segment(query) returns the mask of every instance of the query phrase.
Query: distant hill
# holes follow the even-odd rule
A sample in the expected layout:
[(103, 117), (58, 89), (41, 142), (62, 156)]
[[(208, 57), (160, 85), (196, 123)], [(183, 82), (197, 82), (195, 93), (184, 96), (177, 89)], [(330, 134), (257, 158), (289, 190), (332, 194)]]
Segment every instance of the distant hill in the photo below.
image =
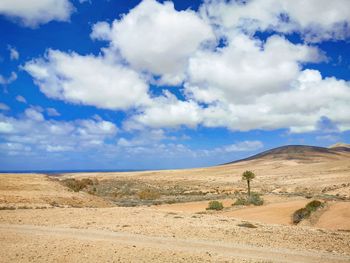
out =
[(227, 163), (226, 164), (238, 163), (238, 162), (262, 159), (263, 160), (295, 160), (314, 161), (318, 161), (322, 159), (332, 159), (336, 158), (341, 157), (343, 152), (350, 152), (350, 145), (346, 146), (343, 144), (337, 144), (328, 148), (315, 146), (299, 145), (291, 145), (283, 146), (271, 149), (244, 159), (239, 160)]
[(338, 143), (334, 144), (328, 147), (331, 149), (339, 149), (337, 150), (341, 149), (345, 150), (349, 149), (350, 151), (350, 144), (342, 143)]

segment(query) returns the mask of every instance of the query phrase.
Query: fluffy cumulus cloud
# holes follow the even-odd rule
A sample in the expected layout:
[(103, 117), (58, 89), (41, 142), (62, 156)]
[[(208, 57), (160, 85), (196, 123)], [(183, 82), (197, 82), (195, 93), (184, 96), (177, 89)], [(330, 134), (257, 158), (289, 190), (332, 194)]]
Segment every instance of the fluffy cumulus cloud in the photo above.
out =
[(115, 64), (111, 63), (103, 57), (98, 57), (91, 55), (84, 56), (74, 53), (66, 53), (58, 51), (49, 50), (44, 58), (35, 59), (26, 63), (24, 68), (32, 77), (41, 90), (47, 97), (66, 101), (78, 104), (91, 105), (101, 108), (110, 109), (125, 109), (146, 104), (149, 100), (147, 92), (149, 87), (140, 76), (132, 70), (127, 68), (120, 64)]
[[(208, 127), (224, 127), (234, 130), (246, 131), (256, 129), (272, 130), (276, 129), (287, 128), (296, 133), (314, 131), (320, 129), (319, 124), (322, 119), (327, 118), (334, 123), (339, 131), (349, 130), (350, 119), (348, 115), (350, 108), (350, 83), (333, 77), (323, 78), (318, 70), (306, 70), (299, 72), (295, 79), (291, 80), (283, 89), (258, 93), (250, 93), (249, 99), (244, 98), (238, 99), (233, 94), (241, 95), (232, 90), (232, 95), (226, 90), (218, 86), (210, 87), (205, 90), (206, 95), (219, 92), (227, 96), (218, 96), (215, 101), (202, 99), (207, 97), (200, 93), (191, 93), (191, 99), (185, 101), (179, 100), (170, 94), (166, 94), (154, 100), (152, 105), (145, 108), (126, 122), (125, 127), (129, 129), (138, 129), (145, 126), (156, 128), (165, 127), (176, 127), (183, 126), (194, 127), (201, 125)], [(206, 101), (206, 106), (202, 106), (202, 101)]]
[(289, 83), (298, 77), (302, 62), (316, 62), (321, 60), (322, 56), (316, 48), (305, 45), (298, 44), (293, 44), (282, 37), (276, 36), (271, 36), (264, 44), (262, 41), (255, 39), (243, 34), (238, 34), (230, 39), (229, 45), (214, 52), (210, 51), (199, 52), (191, 58), (189, 68), (189, 79), (186, 91), (197, 99), (206, 102), (211, 102), (217, 100), (225, 100), (233, 103), (242, 102), (245, 98), (250, 99), (263, 94), (289, 89)]
[(199, 124), (202, 120), (200, 113), (201, 108), (196, 102), (192, 101), (182, 101), (177, 99), (174, 95), (167, 91), (163, 95), (153, 99), (151, 104), (143, 108), (142, 111), (135, 115), (125, 123), (125, 129), (139, 129), (140, 127), (147, 126), (154, 128), (168, 127), (173, 128), (180, 126), (187, 126), (193, 128)]
[(96, 39), (102, 39), (110, 41), (111, 48), (121, 53), (131, 66), (137, 69), (146, 71), (153, 74), (161, 77), (161, 82), (169, 84), (179, 84), (184, 78), (186, 64), (189, 57), (201, 44), (214, 38), (212, 30), (195, 12), (190, 10), (180, 11), (176, 11), (172, 2), (166, 2), (162, 4), (154, 0), (144, 0), (137, 6), (119, 20), (116, 20), (110, 25), (105, 22), (97, 23), (93, 28), (92, 37)]
[(202, 8), (202, 12), (210, 21), (221, 29), (221, 33), (226, 33), (236, 28), (239, 28), (251, 34), (257, 31), (261, 31), (272, 30), (284, 33), (290, 33), (294, 32), (301, 33), (305, 40), (315, 42), (330, 39), (344, 39), (350, 36), (350, 4), (348, 0), (336, 0), (332, 1), (324, 0), (310, 0), (306, 1), (300, 0), (287, 1), (281, 0), (267, 0), (261, 1), (257, 0), (239, 1), (209, 0)]
[(115, 137), (118, 131), (116, 125), (111, 122), (95, 118), (70, 121), (46, 120), (38, 108), (33, 107), (25, 110), (24, 115), (18, 118), (10, 117), (0, 114), (0, 135), (1, 147), (7, 155), (21, 155), (25, 154), (32, 155), (40, 155), (46, 152), (52, 153), (55, 152), (79, 152), (86, 151), (91, 149), (98, 150), (102, 149), (108, 145), (108, 140)]
[[(269, 0), (263, 1), (223, 1), (219, 0), (205, 1), (198, 12), (190, 10), (177, 11), (171, 2), (160, 3), (154, 0), (145, 0), (113, 23), (99, 22), (92, 27), (91, 38), (108, 41), (100, 55), (82, 55), (51, 50), (42, 58), (34, 59), (26, 63), (23, 68), (30, 74), (43, 93), (48, 97), (78, 104), (90, 105), (106, 109), (129, 111), (123, 125), (126, 131), (141, 130), (147, 127), (152, 129), (173, 128), (184, 126), (193, 128), (199, 125), (207, 127), (225, 127), (232, 130), (248, 131), (254, 129), (271, 130), (285, 128), (293, 132), (305, 132), (319, 129), (320, 120), (327, 118), (341, 131), (350, 129), (350, 82), (332, 77), (323, 77), (319, 71), (307, 69), (310, 63), (327, 63), (327, 57), (313, 41), (348, 39), (349, 35), (350, 3), (346, 0), (326, 1), (322, 0), (296, 1)], [(160, 95), (148, 86), (156, 81), (158, 85), (165, 84), (178, 85), (179, 89), (171, 94), (169, 90)], [(34, 121), (40, 121), (42, 112), (36, 114), (29, 108), (26, 116)], [(303, 39), (292, 42), (282, 34), (298, 33)], [(268, 39), (261, 39), (256, 35), (256, 31), (268, 31)], [(122, 139), (117, 144), (124, 147), (138, 142)], [(1, 129), (9, 131), (10, 127), (5, 125)]]
[(59, 21), (68, 21), (72, 12), (74, 11), (74, 7), (69, 0), (29, 0), (25, 1), (19, 0), (0, 0), (0, 14), (20, 23), (25, 26), (31, 27), (35, 27), (41, 24), (44, 24), (54, 20)]

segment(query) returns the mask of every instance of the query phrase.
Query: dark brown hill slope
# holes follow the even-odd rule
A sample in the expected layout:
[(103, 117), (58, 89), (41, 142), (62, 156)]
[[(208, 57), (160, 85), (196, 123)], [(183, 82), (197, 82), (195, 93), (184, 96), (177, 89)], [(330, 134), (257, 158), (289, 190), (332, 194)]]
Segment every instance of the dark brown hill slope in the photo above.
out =
[(343, 154), (350, 153), (350, 148), (346, 147), (338, 147), (328, 148), (315, 146), (297, 145), (286, 145), (288, 146), (283, 146), (271, 149), (247, 158), (227, 163), (228, 164), (236, 163), (244, 161), (256, 160), (260, 159), (265, 160), (269, 159), (272, 160), (288, 160), (313, 161), (328, 160), (342, 158)]

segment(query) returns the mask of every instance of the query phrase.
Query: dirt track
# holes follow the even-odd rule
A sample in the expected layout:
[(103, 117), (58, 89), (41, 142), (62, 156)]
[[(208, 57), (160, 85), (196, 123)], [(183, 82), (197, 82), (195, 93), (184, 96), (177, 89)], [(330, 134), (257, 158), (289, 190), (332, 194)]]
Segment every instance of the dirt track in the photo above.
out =
[(193, 254), (203, 254), (208, 253), (228, 260), (236, 258), (258, 260), (266, 260), (280, 262), (350, 262), (350, 257), (334, 255), (330, 253), (325, 253), (297, 250), (262, 248), (244, 245), (240, 245), (232, 243), (214, 242), (203, 240), (178, 239), (161, 237), (154, 237), (127, 233), (102, 230), (81, 229), (77, 229), (57, 227), (50, 227), (23, 225), (12, 225), (0, 224), (0, 232), (4, 234), (11, 232), (21, 235), (28, 235), (35, 236), (40, 240), (41, 236), (49, 236), (54, 239), (57, 238), (64, 238), (82, 240), (90, 242), (103, 241), (117, 243), (120, 245), (134, 245), (132, 246), (151, 248), (157, 250), (170, 250), (178, 252), (189, 252)]

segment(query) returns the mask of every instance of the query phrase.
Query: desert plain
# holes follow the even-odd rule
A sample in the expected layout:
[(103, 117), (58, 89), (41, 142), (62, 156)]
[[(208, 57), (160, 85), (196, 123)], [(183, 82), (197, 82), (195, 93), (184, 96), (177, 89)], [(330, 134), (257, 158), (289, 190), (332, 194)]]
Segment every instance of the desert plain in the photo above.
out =
[[(338, 145), (331, 148), (300, 146), (288, 146), (274, 149), (244, 160), (217, 166), (197, 169), (110, 173), (21, 174), (0, 173), (0, 262), (350, 262), (350, 147)], [(264, 200), (264, 205), (233, 205), (237, 198), (247, 193), (246, 184), (241, 175), (246, 170), (252, 170), (257, 176), (251, 183), (252, 191), (260, 194)], [(322, 207), (297, 224), (293, 223), (292, 214), (313, 200), (322, 201)], [(209, 201), (221, 201), (225, 207), (221, 210), (207, 210)]]

